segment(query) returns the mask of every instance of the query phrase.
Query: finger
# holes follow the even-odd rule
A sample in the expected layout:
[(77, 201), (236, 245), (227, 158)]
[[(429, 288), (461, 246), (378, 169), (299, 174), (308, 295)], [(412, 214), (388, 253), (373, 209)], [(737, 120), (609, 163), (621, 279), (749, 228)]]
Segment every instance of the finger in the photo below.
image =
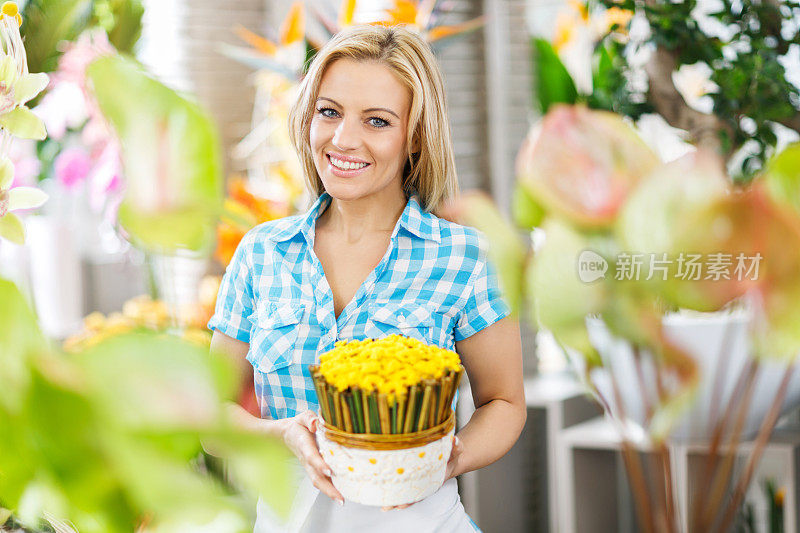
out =
[(316, 420), (316, 413), (311, 410), (306, 410), (298, 417), (298, 421), (308, 430), (313, 433), (317, 430), (314, 427)]
[(306, 470), (314, 486), (329, 497), (343, 505), (344, 499), (340, 492), (335, 487), (329, 477), (322, 475), (314, 469), (309, 467)]

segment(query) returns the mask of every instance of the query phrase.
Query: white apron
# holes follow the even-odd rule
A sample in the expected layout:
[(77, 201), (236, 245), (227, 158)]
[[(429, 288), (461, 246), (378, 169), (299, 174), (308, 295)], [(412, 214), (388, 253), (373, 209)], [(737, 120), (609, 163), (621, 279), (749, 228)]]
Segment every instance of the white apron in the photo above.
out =
[(302, 468), (298, 466), (302, 478), (287, 521), (281, 521), (268, 505), (259, 499), (254, 533), (358, 533), (362, 531), (378, 532), (451, 533), (472, 533), (480, 530), (468, 516), (460, 500), (455, 479), (450, 479), (435, 493), (410, 507), (383, 512), (380, 507), (368, 506), (348, 501), (342, 506), (314, 487)]

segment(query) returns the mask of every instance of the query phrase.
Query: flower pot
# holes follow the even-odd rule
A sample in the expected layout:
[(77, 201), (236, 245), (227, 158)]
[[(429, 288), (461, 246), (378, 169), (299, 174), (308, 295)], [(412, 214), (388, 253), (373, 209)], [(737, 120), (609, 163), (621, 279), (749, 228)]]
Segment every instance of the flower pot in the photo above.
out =
[[(731, 312), (707, 313), (675, 313), (664, 316), (663, 323), (667, 337), (696, 360), (699, 367), (699, 381), (696, 393), (687, 410), (680, 414), (670, 433), (671, 439), (676, 442), (709, 442), (715, 426), (736, 393), (736, 385), (751, 354), (749, 328), (752, 317), (748, 311), (739, 310)], [(603, 361), (603, 367), (592, 370), (591, 378), (606, 401), (613, 417), (633, 423), (635, 429), (643, 431), (646, 417), (644, 397), (653, 405), (658, 397), (654, 366), (649, 356), (641, 357), (638, 371), (631, 344), (611, 334), (602, 320), (594, 318), (586, 320), (590, 339)], [(741, 438), (745, 440), (755, 436), (773, 401), (786, 368), (785, 364), (776, 361), (762, 360), (756, 375), (749, 407), (744, 423)], [(800, 373), (794, 372), (780, 413), (784, 414), (800, 404)], [(612, 376), (618, 386), (620, 402), (616, 400), (612, 385)], [(714, 388), (718, 380), (721, 385), (715, 401)]]
[(345, 499), (365, 505), (378, 506), (392, 506), (417, 502), (434, 493), (445, 481), (446, 467), (451, 451), (454, 432), (454, 413), (442, 424), (424, 431), (407, 434), (349, 434), (322, 423), (318, 427), (316, 435), (320, 452), (332, 471), (332, 482)]

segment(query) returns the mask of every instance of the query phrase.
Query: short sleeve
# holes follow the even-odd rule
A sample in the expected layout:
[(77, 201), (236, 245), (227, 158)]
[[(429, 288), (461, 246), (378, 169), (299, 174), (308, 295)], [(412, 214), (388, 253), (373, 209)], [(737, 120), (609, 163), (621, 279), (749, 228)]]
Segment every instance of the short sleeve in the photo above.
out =
[(475, 272), (471, 281), (470, 294), (462, 311), (459, 315), (454, 330), (454, 340), (459, 341), (471, 336), (492, 324), (509, 315), (511, 310), (507, 302), (503, 299), (496, 272), (494, 268), (482, 249), (476, 263)]
[(226, 335), (246, 343), (250, 343), (251, 324), (249, 317), (254, 313), (254, 299), (252, 283), (252, 246), (248, 244), (250, 240), (247, 234), (239, 244), (232, 259), (227, 268), (222, 280), (216, 302), (215, 311), (207, 326), (210, 330), (216, 330)]

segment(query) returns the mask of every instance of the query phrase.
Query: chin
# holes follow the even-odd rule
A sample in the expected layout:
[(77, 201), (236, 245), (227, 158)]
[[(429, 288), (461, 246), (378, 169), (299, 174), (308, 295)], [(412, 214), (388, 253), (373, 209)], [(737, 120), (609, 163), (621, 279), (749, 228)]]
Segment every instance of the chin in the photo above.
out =
[(366, 195), (366, 191), (361, 187), (353, 183), (338, 183), (335, 181), (322, 182), (326, 192), (332, 197), (338, 200), (354, 200), (362, 197)]

